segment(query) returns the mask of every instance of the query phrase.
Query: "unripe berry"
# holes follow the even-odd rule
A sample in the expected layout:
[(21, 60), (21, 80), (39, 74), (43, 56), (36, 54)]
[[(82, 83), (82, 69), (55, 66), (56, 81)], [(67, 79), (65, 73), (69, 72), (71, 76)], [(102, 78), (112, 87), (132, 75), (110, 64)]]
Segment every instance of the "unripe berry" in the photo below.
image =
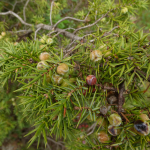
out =
[(48, 38), (46, 41), (47, 44), (51, 45), (53, 43), (53, 39), (52, 38)]
[(51, 82), (51, 78), (49, 74), (47, 74), (46, 77), (46, 82), (49, 83)]
[[(48, 47), (44, 45), (40, 45), (40, 49), (42, 49), (42, 47), (45, 51), (47, 48)], [(45, 47), (46, 48), (44, 48), (44, 47)]]
[(5, 38), (6, 41), (9, 41), (9, 38)]
[(148, 135), (150, 131), (150, 127), (148, 122), (147, 124), (146, 120), (145, 122), (142, 120), (136, 120), (134, 124), (134, 129), (137, 134), (144, 136)]
[(97, 81), (96, 77), (93, 75), (89, 75), (86, 77), (86, 81), (88, 85), (95, 85)]
[(74, 78), (70, 78), (68, 82), (64, 81), (63, 82), (61, 86), (64, 87), (70, 86), (69, 85), (69, 83), (72, 83), (76, 81), (76, 79)]
[(91, 52), (90, 55), (90, 59), (95, 62), (101, 60), (102, 58), (102, 52), (99, 50), (95, 50)]
[(124, 15), (125, 14), (128, 12), (128, 8), (126, 7), (125, 7), (121, 9), (121, 11)]
[(67, 64), (64, 63), (60, 64), (57, 68), (57, 73), (61, 75), (63, 75), (69, 71), (69, 68)]
[(1, 35), (4, 36), (6, 35), (6, 32), (2, 32)]
[(130, 127), (128, 130), (132, 131), (130, 132), (129, 132), (132, 136), (136, 136), (137, 135), (135, 131), (134, 127)]
[(98, 134), (98, 138), (99, 142), (104, 143), (108, 143), (110, 140), (110, 136), (104, 131), (100, 131)]
[(101, 18), (101, 22), (105, 22), (106, 20), (105, 16), (102, 20)]
[(141, 120), (145, 121), (149, 120), (149, 117), (145, 114), (141, 114), (138, 116), (142, 119)]
[(107, 45), (105, 44), (102, 45), (98, 48), (101, 49), (105, 48), (105, 50)]
[(45, 43), (46, 43), (47, 36), (46, 38), (45, 34), (40, 40), (40, 42), (44, 44)]
[(2, 36), (0, 34), (0, 39), (2, 39)]
[(109, 119), (109, 121), (112, 126), (118, 126), (122, 123), (122, 119), (121, 119), (120, 115), (119, 115), (116, 113), (110, 115), (108, 121)]
[(63, 81), (61, 85), (61, 87), (68, 87), (69, 86), (68, 82), (64, 81)]
[(106, 122), (105, 118), (99, 117), (101, 118), (96, 119), (97, 124), (100, 125), (100, 126), (105, 128), (107, 124), (107, 120)]
[(14, 45), (16, 46), (18, 43), (19, 42), (15, 42)]
[(49, 65), (48, 64), (48, 63), (44, 61), (40, 61), (37, 65), (37, 69), (42, 70), (46, 69)]
[(72, 83), (76, 82), (76, 78), (71, 78), (70, 77), (69, 82)]
[(112, 136), (116, 136), (120, 134), (121, 130), (120, 132), (120, 129), (117, 129), (117, 127), (110, 125), (108, 127), (108, 131)]
[(41, 53), (39, 57), (41, 61), (46, 60), (48, 60), (50, 58), (50, 54), (48, 52), (44, 52), (42, 53)]
[(107, 57), (111, 55), (111, 51), (110, 50), (106, 50), (102, 53), (104, 53), (104, 57)]
[(84, 139), (86, 137), (83, 135), (84, 134), (80, 135), (80, 139)]
[(52, 78), (54, 82), (55, 83), (59, 85), (63, 82), (63, 78), (61, 76), (57, 75), (53, 75)]

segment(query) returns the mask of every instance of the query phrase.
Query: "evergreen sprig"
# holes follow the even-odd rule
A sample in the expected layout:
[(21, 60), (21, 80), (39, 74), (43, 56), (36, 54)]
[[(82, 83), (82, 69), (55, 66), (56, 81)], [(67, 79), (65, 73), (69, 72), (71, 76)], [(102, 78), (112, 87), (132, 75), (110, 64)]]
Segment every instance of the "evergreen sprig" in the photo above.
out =
[[(63, 138), (66, 143), (67, 148), (72, 150), (101, 149), (108, 149), (112, 148), (125, 149), (145, 149), (149, 147), (148, 143), (150, 135), (142, 136), (135, 132), (135, 122), (140, 119), (140, 114), (149, 114), (149, 108), (150, 104), (143, 88), (146, 83), (150, 81), (150, 72), (149, 51), (148, 34), (144, 34), (142, 30), (137, 31), (130, 19), (130, 15), (135, 14), (135, 10), (141, 7), (146, 7), (147, 1), (142, 1), (138, 0), (132, 1), (125, 1), (116, 3), (113, 1), (104, 1), (96, 0), (89, 2), (90, 20), (88, 25), (86, 23), (79, 23), (82, 27), (77, 28), (74, 32), (68, 32), (61, 30), (64, 35), (62, 39), (65, 44), (60, 49), (59, 47), (57, 35), (60, 30), (56, 29), (57, 33), (53, 33), (52, 43), (47, 42), (49, 36), (44, 36), (39, 40), (28, 39), (26, 42), (23, 41), (15, 45), (11, 42), (3, 42), (0, 61), (1, 72), (0, 77), (2, 85), (5, 85), (10, 78), (12, 82), (17, 81), (20, 86), (15, 92), (22, 92), (19, 96), (23, 110), (23, 114), (28, 121), (32, 120), (34, 123), (34, 128), (29, 134), (34, 133), (29, 145), (38, 139), (38, 145), (42, 134), (46, 145), (47, 143), (47, 136), (51, 136), (55, 135), (56, 139)], [(110, 121), (110, 115), (116, 112), (122, 119), (121, 125), (116, 127), (120, 132), (117, 136), (111, 136), (108, 128)], [(38, 64), (41, 60), (38, 56), (44, 52), (48, 52), (50, 57), (44, 61), (47, 65), (42, 68), (38, 68)], [(112, 138), (104, 142), (98, 139), (100, 131), (104, 131)], [(97, 82), (91, 86), (87, 84), (86, 80), (88, 75), (95, 75)], [(62, 64), (66, 64), (69, 69), (65, 74), (58, 73), (58, 67)], [(91, 56), (94, 50), (100, 53), (102, 58), (95, 62)], [(62, 83), (57, 84), (53, 76), (58, 75), (62, 79)], [(107, 100), (113, 95), (116, 99), (116, 103), (111, 103)], [(66, 37), (71, 36), (73, 41), (69, 40), (67, 44)], [(149, 129), (149, 119), (144, 122), (148, 124), (147, 128)], [(89, 34), (85, 34), (85, 31), (94, 31)], [(83, 37), (79, 40), (72, 38), (77, 37)], [(103, 16), (98, 22), (94, 21)], [(94, 58), (99, 59), (99, 55)], [(65, 45), (68, 48), (64, 49)]]

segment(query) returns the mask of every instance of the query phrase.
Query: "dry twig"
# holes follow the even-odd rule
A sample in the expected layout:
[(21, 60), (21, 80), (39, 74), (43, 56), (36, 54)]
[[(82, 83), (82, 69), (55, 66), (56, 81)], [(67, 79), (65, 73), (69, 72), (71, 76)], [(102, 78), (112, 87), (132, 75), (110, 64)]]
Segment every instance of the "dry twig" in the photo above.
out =
[(27, 0), (23, 8), (23, 11), (24, 21), (26, 21), (26, 17), (25, 10), (30, 0)]
[(51, 3), (50, 15), (50, 19), (51, 27), (53, 25), (52, 20), (52, 11), (54, 3), (55, 0), (53, 0)]

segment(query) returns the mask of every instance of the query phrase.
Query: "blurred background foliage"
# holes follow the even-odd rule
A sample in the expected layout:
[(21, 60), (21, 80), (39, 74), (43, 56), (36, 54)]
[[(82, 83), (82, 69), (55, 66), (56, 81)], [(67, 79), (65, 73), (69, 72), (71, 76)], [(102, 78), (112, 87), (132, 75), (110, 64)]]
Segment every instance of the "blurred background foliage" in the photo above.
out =
[[(0, 145), (2, 150), (9, 149), (9, 145), (14, 146), (14, 150), (18, 148), (18, 149), (25, 150), (27, 149), (26, 144), (30, 137), (27, 138), (23, 136), (31, 129), (30, 124), (26, 122), (26, 118), (23, 118), (23, 112), (21, 111), (21, 107), (22, 106), (18, 105), (20, 99), (15, 96), (19, 94), (13, 92), (19, 84), (14, 82), (12, 86), (11, 80), (6, 87), (0, 86), (0, 141)], [(87, 12), (88, 0), (58, 0), (55, 4), (53, 9), (53, 23), (55, 23), (59, 20), (66, 16), (72, 16), (73, 13), (75, 17), (81, 19), (85, 18)], [(51, 0), (46, 1), (46, 0), (32, 0), (26, 8), (26, 17), (27, 22), (37, 24), (42, 23), (46, 24), (50, 24), (49, 18), (50, 6)], [(143, 28), (145, 32), (149, 32), (150, 26), (150, 3), (148, 9), (142, 9), (138, 12), (136, 16), (130, 16), (133, 22), (137, 29)], [(23, 16), (23, 8), (26, 0), (0, 0), (0, 12), (4, 12), (10, 10), (15, 11), (18, 15)], [(5, 16), (7, 23), (0, 19), (0, 33), (8, 28), (12, 30), (20, 29), (22, 26), (17, 19), (13, 17), (13, 19), (9, 16)], [(58, 25), (59, 28), (63, 29), (67, 27), (74, 27), (81, 26), (83, 23), (78, 24), (74, 24), (74, 22), (69, 20), (65, 20)], [(5, 39), (13, 42), (17, 41), (18, 37), (14, 34), (12, 39), (8, 34)], [(38, 149), (45, 149), (44, 145), (41, 140), (41, 143)], [(37, 149), (34, 144), (29, 150)], [(2, 46), (1, 40), (0, 45)], [(148, 90), (147, 94), (150, 93)]]
[(148, 6), (149, 6), (147, 9), (140, 9), (140, 10), (135, 18), (132, 19), (135, 19), (135, 24), (137, 27), (137, 28), (141, 29), (139, 28), (144, 28), (142, 29), (146, 32), (149, 32), (150, 28), (150, 14), (149, 16), (150, 12), (150, 3)]

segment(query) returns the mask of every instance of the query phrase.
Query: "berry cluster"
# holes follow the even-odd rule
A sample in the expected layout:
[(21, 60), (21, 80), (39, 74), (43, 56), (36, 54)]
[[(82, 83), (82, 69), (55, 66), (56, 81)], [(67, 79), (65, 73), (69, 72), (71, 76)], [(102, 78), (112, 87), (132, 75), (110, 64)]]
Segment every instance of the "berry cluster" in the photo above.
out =
[[(64, 87), (70, 86), (69, 85), (69, 83), (71, 83), (75, 82), (75, 78), (69, 78), (68, 82), (67, 82), (63, 79), (67, 78), (68, 79), (70, 73), (69, 70), (69, 66), (65, 63), (59, 63), (59, 64), (56, 69), (55, 71), (56, 73), (52, 75), (52, 76), (51, 78), (48, 74), (47, 77), (47, 78), (49, 81), (50, 83), (51, 81), (55, 84), (60, 85)], [(46, 62), (51, 59), (51, 55), (47, 52), (44, 52), (40, 54), (39, 59), (42, 61), (38, 62), (37, 67), (38, 70), (42, 70), (49, 69), (50, 65), (49, 67), (49, 64)]]

